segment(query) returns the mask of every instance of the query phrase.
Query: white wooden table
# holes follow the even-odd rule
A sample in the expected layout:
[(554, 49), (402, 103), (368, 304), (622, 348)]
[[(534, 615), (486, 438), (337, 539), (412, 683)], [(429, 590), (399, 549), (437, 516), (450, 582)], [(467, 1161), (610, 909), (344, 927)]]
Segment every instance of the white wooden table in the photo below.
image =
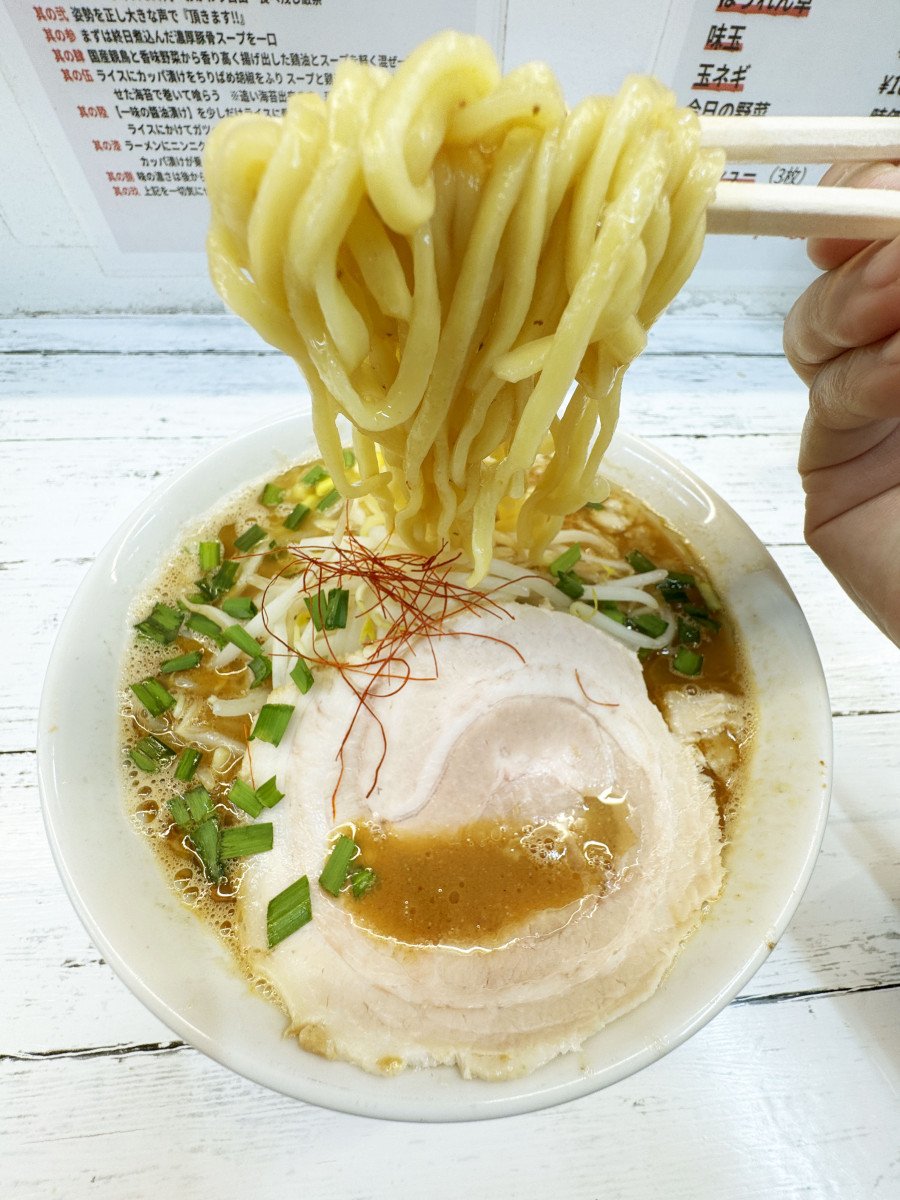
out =
[(806, 397), (781, 356), (777, 321), (666, 318), (630, 378), (623, 426), (659, 444), (693, 468), (737, 508), (772, 549), (807, 614), (825, 664), (835, 716), (836, 776), (828, 833), (809, 890), (786, 936), (742, 996), (690, 1042), (651, 1068), (609, 1090), (555, 1110), (496, 1122), (446, 1127), (385, 1124), (316, 1110), (244, 1082), (177, 1040), (129, 994), (92, 946), (61, 889), (44, 836), (35, 779), (35, 717), (44, 668), (60, 618), (94, 555), (147, 490), (235, 431), (293, 406), (298, 388), (293, 368), (230, 318), (13, 320), (0, 325), (0, 601), (5, 628), (0, 711), (0, 1198), (16, 1197), (229, 1197), (444, 1198), (731, 1200), (786, 1197), (895, 1200), (900, 1194), (900, 932), (900, 654), (861, 617), (802, 541), (802, 496), (793, 466)]

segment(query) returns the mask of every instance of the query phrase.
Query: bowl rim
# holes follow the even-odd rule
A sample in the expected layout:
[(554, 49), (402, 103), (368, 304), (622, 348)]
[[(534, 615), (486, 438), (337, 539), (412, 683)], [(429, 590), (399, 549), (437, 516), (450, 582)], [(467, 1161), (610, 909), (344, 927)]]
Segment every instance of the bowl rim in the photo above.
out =
[[(107, 571), (116, 572), (117, 559), (164, 498), (246, 442), (271, 446), (273, 457), (280, 447), (309, 442), (310, 414), (294, 412), (248, 427), (159, 484), (117, 529), (91, 565), (71, 601), (56, 637), (41, 694), (37, 735), (37, 769), (43, 819), (53, 858), (67, 893), (87, 933), (116, 974), (142, 1003), (184, 1042), (243, 1077), (290, 1097), (352, 1115), (420, 1122), (444, 1122), (501, 1117), (556, 1106), (604, 1088), (659, 1060), (698, 1031), (733, 999), (763, 963), (787, 927), (808, 884), (824, 836), (832, 783), (832, 736), (831, 711), (823, 669), (810, 631), (791, 589), (773, 558), (742, 518), (693, 473), (659, 449), (627, 433), (617, 432), (609, 452), (610, 476), (615, 478), (618, 458), (630, 455), (695, 489), (752, 544), (796, 617), (808, 670), (807, 693), (821, 769), (819, 801), (804, 852), (784, 890), (783, 901), (753, 953), (675, 1028), (599, 1072), (573, 1070), (573, 1078), (547, 1087), (535, 1086), (536, 1073), (514, 1081), (519, 1091), (445, 1101), (424, 1110), (420, 1099), (385, 1096), (366, 1098), (371, 1089), (385, 1080), (359, 1071), (360, 1088), (326, 1084), (266, 1069), (241, 1047), (223, 1045), (175, 998), (161, 996), (145, 982), (134, 952), (123, 949), (106, 933), (104, 915), (84, 896), (84, 879), (62, 823), (61, 756), (54, 727), (56, 698), (64, 688), (73, 638), (79, 633), (83, 612)], [(170, 522), (172, 543), (187, 519), (182, 515)], [(256, 472), (233, 485), (234, 493), (254, 481)], [(187, 911), (170, 887), (171, 903)], [(119, 780), (110, 791), (120, 797)], [(606, 1030), (631, 1016), (628, 1012)], [(577, 1052), (562, 1057), (577, 1060)]]

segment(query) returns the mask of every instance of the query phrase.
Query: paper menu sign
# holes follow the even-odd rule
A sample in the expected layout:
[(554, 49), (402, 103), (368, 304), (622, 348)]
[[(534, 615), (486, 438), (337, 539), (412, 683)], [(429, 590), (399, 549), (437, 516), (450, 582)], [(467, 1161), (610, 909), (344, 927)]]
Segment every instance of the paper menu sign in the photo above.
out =
[[(365, 0), (141, 0), (125, 3), (26, 3), (22, 0), (0, 0), (0, 31), (9, 26), (20, 42), (34, 75), (23, 103), (60, 176), (71, 176), (79, 214), (102, 258), (113, 271), (139, 270), (141, 255), (170, 256), (173, 270), (184, 255), (202, 251), (208, 219), (200, 159), (207, 132), (219, 118), (241, 110), (281, 114), (288, 96), (296, 91), (327, 91), (343, 57), (393, 68), (422, 40), (447, 26), (446, 6), (433, 0), (392, 0), (388, 7)], [(501, 53), (506, 0), (454, 0), (453, 27), (481, 34)]]
[[(654, 71), (675, 90), (679, 100), (702, 116), (829, 115), (900, 116), (900, 4), (892, 0), (714, 0), (673, 0)], [(727, 165), (724, 179), (792, 185), (817, 182), (825, 167), (787, 163)]]

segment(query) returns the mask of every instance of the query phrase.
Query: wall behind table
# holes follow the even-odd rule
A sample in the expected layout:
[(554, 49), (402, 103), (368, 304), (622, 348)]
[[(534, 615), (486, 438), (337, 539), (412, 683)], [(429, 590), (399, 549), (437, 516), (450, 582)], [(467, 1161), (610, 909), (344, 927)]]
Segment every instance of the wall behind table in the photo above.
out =
[[(29, 313), (216, 312), (222, 308), (208, 281), (202, 254), (183, 256), (173, 271), (172, 257), (145, 255), (140, 274), (119, 274), (101, 264), (91, 236), (79, 218), (78, 181), (63, 163), (65, 157), (37, 120), (33, 108), (36, 75), (3, 24), (9, 18), (0, 6), (0, 111), (4, 116), (4, 135), (0, 140), (0, 317)], [(505, 67), (509, 68), (536, 58), (548, 61), (560, 77), (570, 104), (592, 91), (613, 91), (627, 73), (652, 70), (668, 39), (680, 38), (679, 16), (693, 7), (689, 0), (507, 0)], [(781, 313), (813, 275), (800, 244), (731, 238), (711, 239), (688, 289), (676, 302), (676, 309), (758, 314)], [(434, 12), (452, 14), (452, 4), (426, 0)]]

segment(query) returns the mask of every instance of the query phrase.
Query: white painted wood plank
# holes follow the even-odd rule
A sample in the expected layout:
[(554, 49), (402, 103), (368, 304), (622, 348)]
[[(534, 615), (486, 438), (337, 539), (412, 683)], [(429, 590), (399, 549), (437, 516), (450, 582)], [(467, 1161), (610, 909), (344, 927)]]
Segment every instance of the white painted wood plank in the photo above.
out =
[[(127, 354), (144, 352), (173, 353), (184, 351), (226, 353), (280, 353), (265, 343), (245, 322), (223, 311), (219, 314), (183, 314), (124, 316), (103, 316), (19, 317), (0, 320), (0, 350), (27, 351), (36, 353), (91, 352)], [(755, 354), (781, 354), (782, 322), (776, 315), (749, 317), (724, 314), (720, 305), (717, 311), (701, 310), (666, 314), (651, 331), (648, 354), (713, 351)]]
[[(212, 426), (223, 435), (253, 419), (259, 397), (264, 397), (268, 411), (287, 411), (305, 402), (306, 388), (295, 365), (282, 355), (191, 353), (177, 354), (0, 354), (0, 438), (7, 440), (124, 436), (168, 436), (208, 434)], [(645, 356), (637, 360), (626, 377), (622, 412), (633, 432), (649, 437), (663, 429), (691, 435), (797, 433), (806, 409), (806, 392), (783, 358), (740, 355), (687, 354), (675, 356)], [(216, 398), (212, 416), (209, 398)]]
[(224, 1194), (276, 1200), (292, 1195), (387, 1200), (425, 1193), (436, 1200), (494, 1196), (523, 1200), (663, 1197), (680, 1200), (892, 1200), (899, 1190), (897, 1070), (891, 1052), (896, 1026), (896, 995), (879, 993), (810, 1002), (731, 1008), (681, 1049), (629, 1081), (559, 1109), (502, 1121), (441, 1127), (388, 1124), (324, 1112), (272, 1094), (241, 1080), (189, 1050), (96, 1058), (0, 1063), (9, 1144), (0, 1161), (0, 1191), (9, 1196), (149, 1200), (163, 1194), (207, 1200)]
[[(892, 781), (900, 777), (899, 716), (881, 715), (836, 720), (836, 776), (832, 810), (824, 846), (806, 897), (782, 942), (742, 995), (750, 998), (900, 984), (900, 946), (895, 917), (900, 900), (900, 814)], [(0, 844), (17, 846), (0, 877), (0, 959), (4, 964), (4, 987), (0, 1001), (0, 1052), (51, 1052), (68, 1048), (169, 1040), (170, 1035), (127, 991), (102, 961), (75, 916), (59, 883), (40, 820), (33, 754), (0, 754)]]

